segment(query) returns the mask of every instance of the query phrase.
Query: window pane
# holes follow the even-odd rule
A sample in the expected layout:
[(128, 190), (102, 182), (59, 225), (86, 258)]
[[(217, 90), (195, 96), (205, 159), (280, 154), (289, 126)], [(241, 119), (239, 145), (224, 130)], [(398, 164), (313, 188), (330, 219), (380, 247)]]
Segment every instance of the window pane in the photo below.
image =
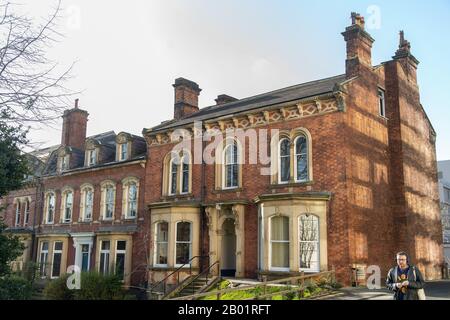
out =
[(189, 262), (190, 258), (190, 243), (177, 243), (176, 248), (176, 264), (186, 264)]
[(157, 240), (158, 242), (163, 241), (168, 241), (168, 223), (164, 222), (160, 223), (159, 223), (157, 227)]
[(178, 166), (175, 160), (174, 159), (171, 163), (171, 191), (170, 189), (171, 194), (176, 194), (177, 190), (177, 178)]
[(81, 246), (82, 250), (82, 258), (81, 267), (82, 271), (88, 271), (89, 269), (89, 245), (85, 244), (84, 244)]
[(119, 250), (125, 250), (126, 248), (126, 241), (117, 241), (117, 245), (116, 249)]
[(156, 260), (156, 264), (160, 264), (164, 265), (167, 264), (167, 258), (168, 244), (167, 242), (163, 243), (157, 243), (157, 249)]
[(110, 187), (107, 187), (106, 192), (106, 213), (105, 211), (106, 218), (112, 218), (114, 205), (114, 188)]
[(300, 156), (297, 156), (297, 181), (307, 181), (308, 179), (308, 172), (307, 161), (307, 157), (302, 155), (298, 155)]
[(299, 246), (300, 268), (318, 270), (320, 269), (319, 244), (319, 219), (315, 216), (308, 216), (304, 215), (300, 217), (299, 228), (299, 237), (300, 241)]
[(53, 264), (52, 273), (52, 277), (58, 277), (60, 276), (61, 260), (62, 254), (60, 253), (54, 253), (53, 256)]
[(271, 219), (271, 240), (280, 241), (289, 241), (289, 218), (280, 216), (281, 217), (275, 217)]
[(43, 252), (44, 250), (47, 251), (48, 249), (48, 247), (49, 243), (47, 242), (42, 242), (42, 243), (41, 247)]
[(108, 274), (109, 272), (109, 252), (102, 252), (100, 258), (100, 272), (103, 274)]
[(102, 241), (101, 250), (110, 250), (110, 241)]
[(40, 259), (40, 274), (42, 277), (46, 277), (47, 275), (47, 259), (48, 253), (46, 252), (41, 252)]
[(63, 243), (61, 242), (55, 242), (54, 250), (58, 250), (59, 251), (63, 250)]
[(177, 223), (177, 241), (185, 241), (189, 242), (190, 240), (191, 224), (188, 222), (179, 222), (181, 223)]
[(182, 192), (185, 193), (189, 192), (189, 163), (185, 163), (186, 159), (189, 161), (189, 158), (185, 157), (184, 159), (183, 157), (183, 167), (182, 188)]
[(299, 229), (300, 227), (299, 233), (299, 237), (301, 241), (318, 241), (319, 239), (319, 227), (318, 218), (314, 216), (301, 216), (300, 220)]
[(318, 261), (317, 257), (318, 249), (317, 251), (318, 245), (318, 244), (314, 242), (300, 242), (300, 268), (311, 269), (316, 269), (318, 266)]
[(289, 140), (285, 139), (283, 139), (280, 144), (280, 181), (283, 182), (288, 182), (290, 179), (290, 145)]
[(289, 268), (289, 243), (283, 243), (276, 242), (272, 243), (272, 247), (271, 258), (272, 256), (271, 266), (277, 268)]
[(116, 256), (116, 266), (115, 271), (117, 276), (122, 280), (124, 279), (124, 272), (125, 258), (125, 254), (123, 253), (117, 253)]

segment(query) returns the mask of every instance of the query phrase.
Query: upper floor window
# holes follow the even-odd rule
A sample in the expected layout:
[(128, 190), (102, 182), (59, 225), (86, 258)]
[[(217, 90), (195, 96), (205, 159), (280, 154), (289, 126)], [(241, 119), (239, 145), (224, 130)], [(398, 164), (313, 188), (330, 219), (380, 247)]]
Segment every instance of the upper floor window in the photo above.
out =
[(279, 153), (280, 157), (279, 164), (279, 183), (288, 183), (290, 180), (290, 143), (289, 139), (285, 138), (280, 141), (279, 148)]
[(295, 165), (295, 182), (304, 182), (308, 181), (308, 159), (307, 140), (306, 136), (301, 135), (296, 138), (295, 143), (295, 159), (294, 157)]
[(283, 132), (281, 136), (276, 136), (272, 139), (271, 146), (272, 150), (276, 150), (271, 154), (272, 168), (272, 183), (276, 184), (297, 183), (307, 182), (312, 180), (312, 167), (311, 160), (312, 156), (311, 151), (311, 140), (308, 132), (304, 129), (297, 129), (290, 132)]
[(97, 164), (97, 150), (95, 149), (91, 150), (88, 150), (87, 161), (87, 165), (89, 166), (93, 166)]
[(450, 203), (450, 189), (446, 188), (444, 188), (444, 201), (448, 203)]
[(226, 146), (224, 154), (224, 181), (223, 189), (236, 188), (238, 187), (238, 182), (239, 176), (238, 178), (239, 171), (238, 173), (239, 168), (238, 159), (238, 147), (235, 141), (233, 143)]
[(30, 202), (27, 198), (24, 203), (24, 226), (27, 226), (29, 222), (30, 208)]
[(385, 96), (385, 91), (381, 89), (378, 89), (378, 93), (379, 107), (379, 115), (383, 117), (386, 117)]
[(123, 181), (123, 215), (126, 219), (135, 218), (137, 217), (138, 203), (138, 193), (139, 183), (136, 178), (128, 178)]
[(81, 211), (80, 220), (83, 221), (91, 221), (92, 219), (93, 214), (94, 194), (94, 190), (92, 186), (88, 185), (86, 186), (82, 186), (81, 189), (81, 201), (80, 205)]
[(16, 206), (15, 222), (15, 226), (18, 227), (20, 225), (21, 213), (21, 202), (18, 200), (17, 199)]
[(54, 223), (55, 209), (55, 194), (51, 192), (50, 192), (46, 194), (45, 203), (45, 214), (44, 223), (47, 224), (52, 224)]
[(119, 151), (120, 149), (119, 160), (119, 161), (123, 161), (128, 159), (128, 143), (122, 143), (124, 144), (120, 144)]
[(70, 168), (69, 164), (70, 166), (70, 155), (67, 154), (61, 157), (61, 171), (64, 171), (69, 169)]
[(62, 193), (62, 222), (65, 223), (69, 223), (72, 221), (73, 205), (73, 191), (68, 190)]
[(189, 152), (183, 151), (179, 153), (172, 152), (167, 155), (164, 161), (164, 166), (163, 173), (164, 177), (163, 182), (163, 194), (166, 195), (189, 194), (191, 190), (191, 158)]
[(116, 191), (115, 184), (111, 181), (107, 181), (102, 183), (101, 188), (102, 192), (101, 197), (101, 209), (103, 220), (109, 220), (113, 219), (114, 215), (115, 207), (115, 197)]

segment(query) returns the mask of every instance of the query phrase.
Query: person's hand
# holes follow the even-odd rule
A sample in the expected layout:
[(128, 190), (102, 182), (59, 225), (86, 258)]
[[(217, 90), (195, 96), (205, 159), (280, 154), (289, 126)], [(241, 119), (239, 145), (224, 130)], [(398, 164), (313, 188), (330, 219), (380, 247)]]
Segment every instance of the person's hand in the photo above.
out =
[(399, 289), (402, 287), (402, 283), (395, 283), (395, 287)]
[(409, 285), (409, 281), (405, 281), (402, 283), (402, 287), (403, 286), (407, 287)]

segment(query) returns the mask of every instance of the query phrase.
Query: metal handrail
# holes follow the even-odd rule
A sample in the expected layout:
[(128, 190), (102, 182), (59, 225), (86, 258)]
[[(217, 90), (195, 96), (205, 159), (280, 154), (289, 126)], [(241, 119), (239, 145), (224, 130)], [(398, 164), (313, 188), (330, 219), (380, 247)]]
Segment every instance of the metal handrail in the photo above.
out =
[(209, 258), (209, 256), (194, 256), (186, 263), (179, 267), (174, 271), (151, 287), (147, 292), (153, 293), (153, 289), (162, 284), (160, 283), (163, 283), (164, 287), (164, 295), (166, 295), (166, 284), (167, 280), (175, 274), (178, 273), (177, 278), (177, 287), (180, 283), (179, 279), (180, 271), (186, 267), (188, 264), (189, 266), (189, 273), (191, 277), (192, 275), (192, 263), (195, 259), (200, 258), (198, 259), (205, 258)]
[[(194, 282), (201, 276), (207, 272), (206, 275), (205, 285), (207, 285), (209, 276), (209, 271), (216, 265), (219, 267), (219, 259), (216, 262), (211, 265), (206, 269), (193, 278), (191, 282), (192, 286), (192, 294), (195, 294), (194, 289)], [(218, 275), (220, 272), (220, 268), (219, 268), (218, 269)]]

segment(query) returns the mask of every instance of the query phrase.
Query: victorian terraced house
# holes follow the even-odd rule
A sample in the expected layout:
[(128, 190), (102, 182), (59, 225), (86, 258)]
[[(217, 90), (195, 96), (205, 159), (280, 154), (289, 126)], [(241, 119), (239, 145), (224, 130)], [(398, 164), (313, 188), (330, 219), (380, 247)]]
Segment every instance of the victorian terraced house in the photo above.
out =
[[(144, 137), (111, 133), (85, 138), (87, 113), (76, 107), (65, 114), (62, 143), (45, 162), (46, 166), (40, 176), (35, 198), (28, 198), (18, 190), (9, 197), (10, 206), (6, 214), (14, 231), (18, 212), (25, 216), (23, 200), (28, 199), (35, 210), (33, 258), (48, 265), (42, 276), (57, 277), (71, 263), (83, 268), (123, 274), (124, 282), (134, 284), (168, 282), (205, 270), (217, 275), (247, 278), (280, 277), (301, 272), (314, 273), (335, 268), (339, 282), (350, 285), (353, 269), (365, 270), (370, 265), (380, 265), (382, 277), (386, 274), (397, 251), (406, 250), (428, 280), (441, 277), (442, 251), (435, 148), (436, 134), (420, 102), (416, 73), (419, 62), (411, 53), (411, 46), (401, 33), (399, 47), (392, 59), (376, 66), (372, 66), (371, 51), (374, 40), (365, 30), (363, 17), (352, 13), (352, 23), (342, 34), (347, 45), (346, 73), (329, 78), (301, 84), (243, 99), (220, 94), (215, 105), (199, 109), (198, 100), (201, 89), (195, 82), (182, 78), (175, 80), (174, 118), (142, 132)], [(260, 161), (262, 154), (268, 155), (265, 162)]]

